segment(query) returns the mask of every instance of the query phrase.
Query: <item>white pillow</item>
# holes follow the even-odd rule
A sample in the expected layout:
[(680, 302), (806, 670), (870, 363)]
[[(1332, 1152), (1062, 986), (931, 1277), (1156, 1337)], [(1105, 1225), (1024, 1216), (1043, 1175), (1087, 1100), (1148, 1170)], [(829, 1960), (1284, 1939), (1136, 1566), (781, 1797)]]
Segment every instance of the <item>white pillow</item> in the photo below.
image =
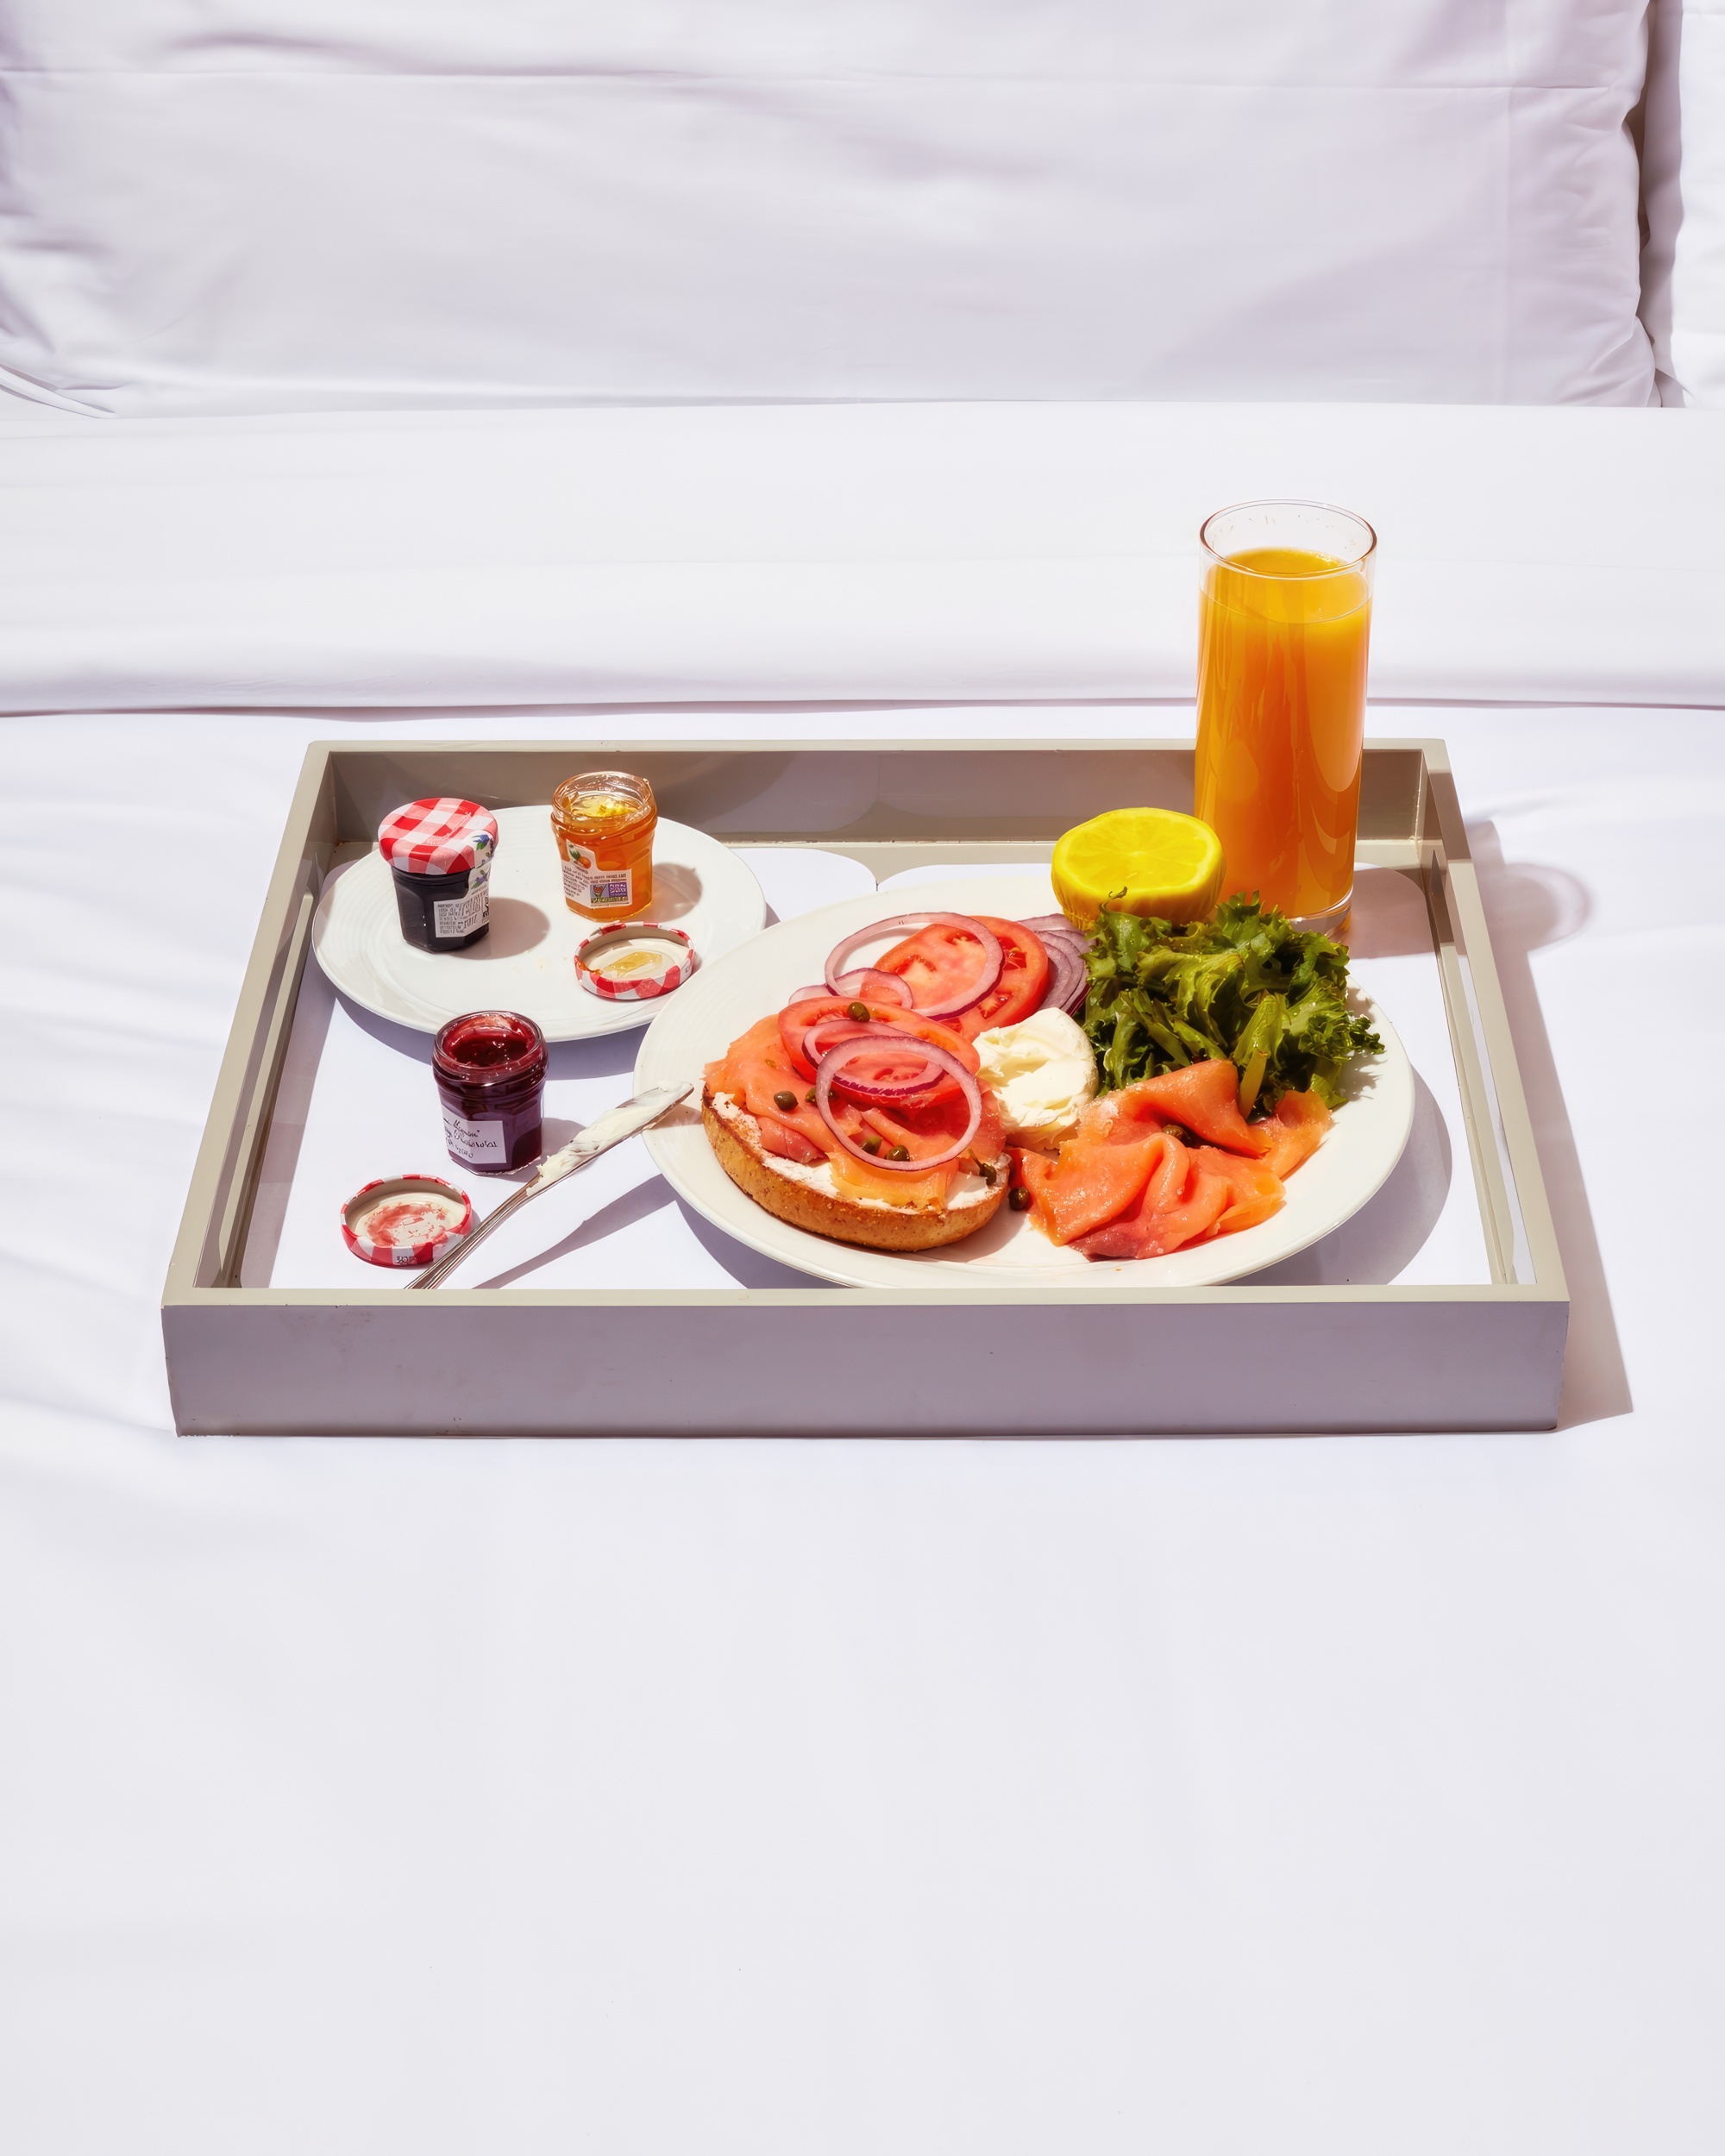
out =
[(1641, 89), (1644, 0), (0, 0), (0, 364), (17, 388), (96, 411), (166, 412), (628, 399), (1266, 398), (1645, 404), (1653, 392), (1650, 346), (1637, 317), (1637, 167), (1624, 122)]
[(1725, 0), (1658, 0), (1654, 65), (1650, 75), (1645, 123), (1647, 204), (1650, 231), (1644, 267), (1644, 317), (1653, 335), (1659, 364), (1667, 377), (1667, 402), (1725, 406)]

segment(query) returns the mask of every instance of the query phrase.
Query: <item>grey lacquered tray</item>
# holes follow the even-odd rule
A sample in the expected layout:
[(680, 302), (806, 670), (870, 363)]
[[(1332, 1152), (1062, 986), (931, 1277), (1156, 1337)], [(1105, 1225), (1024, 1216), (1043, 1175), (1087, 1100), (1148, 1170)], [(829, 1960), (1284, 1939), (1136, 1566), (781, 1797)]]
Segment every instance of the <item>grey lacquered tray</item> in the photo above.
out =
[[(1241, 1285), (1112, 1293), (1106, 1305), (1084, 1288), (930, 1287), (919, 1274), (898, 1292), (809, 1287), (448, 1288), (422, 1298), (390, 1288), (242, 1286), (254, 1202), (323, 879), (400, 799), (448, 793), (501, 806), (543, 801), (569, 771), (617, 762), (649, 776), (664, 812), (733, 844), (847, 854), (878, 877), (922, 866), (1044, 862), (1063, 829), (1126, 801), (1190, 806), (1191, 749), (1177, 744), (647, 745), (592, 741), (562, 743), (317, 743), (308, 751), (230, 1037), (164, 1294), (164, 1331), (177, 1425), (185, 1432), (1126, 1434), (1183, 1432), (1547, 1427), (1555, 1420), (1569, 1305), (1460, 814), (1441, 743), (1375, 741), (1367, 747), (1358, 859), (1415, 889), (1441, 991), (1461, 1132), (1454, 1174), (1470, 1181), (1484, 1251), (1482, 1278), (1458, 1285)], [(890, 1393), (833, 1382), (833, 1373), (879, 1363), (885, 1341), (896, 1376)]]

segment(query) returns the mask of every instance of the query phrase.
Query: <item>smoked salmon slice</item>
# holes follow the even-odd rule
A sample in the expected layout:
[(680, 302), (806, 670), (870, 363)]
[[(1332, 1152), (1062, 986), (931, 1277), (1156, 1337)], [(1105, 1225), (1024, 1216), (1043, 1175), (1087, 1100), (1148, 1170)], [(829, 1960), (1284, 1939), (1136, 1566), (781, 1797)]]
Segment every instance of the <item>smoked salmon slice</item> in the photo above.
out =
[(827, 1157), (822, 1149), (803, 1135), (794, 1125), (787, 1124), (778, 1115), (753, 1111), (759, 1130), (763, 1150), (801, 1165), (818, 1165)]
[(1181, 1150), (1158, 1128), (1132, 1143), (1110, 1143), (1105, 1138), (1079, 1137), (1064, 1143), (1056, 1160), (1027, 1150), (1020, 1155), (1020, 1173), (1026, 1188), (1030, 1190), (1038, 1222), (1057, 1245), (1070, 1243), (1127, 1210), (1146, 1188), (1158, 1163), (1170, 1150)]
[(1239, 1074), (1230, 1060), (1211, 1060), (1135, 1083), (1108, 1097), (1121, 1104), (1121, 1112), (1138, 1114), (1146, 1106), (1215, 1145), (1244, 1156), (1263, 1156), (1270, 1144), (1260, 1126), (1249, 1125), (1239, 1109)]
[(1188, 1150), (1177, 1141), (1170, 1140), (1167, 1155), (1131, 1208), (1106, 1225), (1075, 1240), (1074, 1245), (1091, 1259), (1134, 1259), (1168, 1254), (1209, 1234), (1229, 1208), (1233, 1188), (1226, 1178), (1206, 1172), (1201, 1163), (1208, 1149)]
[(1287, 1094), (1278, 1104), (1274, 1115), (1255, 1127), (1264, 1134), (1269, 1147), (1263, 1156), (1264, 1164), (1284, 1181), (1319, 1149), (1333, 1120), (1330, 1110), (1316, 1093)]
[[(1094, 1104), (1054, 1159), (1026, 1150), (1019, 1156), (1019, 1177), (1032, 1195), (1033, 1221), (1057, 1244), (1071, 1245), (1090, 1258), (1137, 1258), (1164, 1254), (1200, 1240), (1241, 1232), (1271, 1218), (1285, 1203), (1284, 1179), (1314, 1153), (1331, 1124), (1330, 1112), (1315, 1093), (1285, 1096), (1273, 1117), (1250, 1125), (1239, 1116), (1233, 1065), (1214, 1061), (1125, 1088)], [(1164, 1119), (1220, 1142), (1188, 1147), (1162, 1131)]]
[(1195, 1149), (1194, 1158), (1201, 1172), (1218, 1178), (1229, 1186), (1229, 1203), (1208, 1232), (1216, 1236), (1240, 1232), (1273, 1216), (1286, 1202), (1281, 1175), (1271, 1168), (1269, 1160), (1250, 1160), (1208, 1146)]

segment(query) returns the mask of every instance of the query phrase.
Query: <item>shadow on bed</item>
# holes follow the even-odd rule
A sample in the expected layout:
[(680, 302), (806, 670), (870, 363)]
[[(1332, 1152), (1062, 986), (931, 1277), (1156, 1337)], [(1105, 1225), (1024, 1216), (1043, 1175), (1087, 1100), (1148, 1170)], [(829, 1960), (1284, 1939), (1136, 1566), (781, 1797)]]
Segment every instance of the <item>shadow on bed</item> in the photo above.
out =
[(1564, 1429), (1629, 1413), (1633, 1404), (1585, 1186), (1530, 962), (1532, 952), (1576, 933), (1586, 922), (1592, 905), (1585, 887), (1567, 871), (1539, 864), (1506, 862), (1494, 824), (1470, 824), (1470, 842), (1571, 1298), (1571, 1317), (1558, 1428)]

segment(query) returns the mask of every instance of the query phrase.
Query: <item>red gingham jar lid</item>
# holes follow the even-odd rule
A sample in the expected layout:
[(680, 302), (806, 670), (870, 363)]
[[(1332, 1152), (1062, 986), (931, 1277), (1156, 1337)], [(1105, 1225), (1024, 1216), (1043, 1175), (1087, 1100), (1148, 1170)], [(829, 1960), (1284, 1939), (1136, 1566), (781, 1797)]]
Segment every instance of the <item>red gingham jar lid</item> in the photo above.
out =
[(496, 817), (481, 805), (451, 796), (420, 799), (403, 805), (384, 819), (379, 829), (379, 847), (384, 859), (395, 870), (415, 874), (448, 874), (474, 868), (482, 847), (487, 854), (496, 849), (499, 830)]
[(348, 1249), (367, 1263), (393, 1268), (417, 1268), (430, 1264), (473, 1230), (474, 1215), (468, 1194), (439, 1176), (408, 1175), (371, 1181), (341, 1207), (341, 1230)]
[(648, 1000), (669, 993), (691, 977), (699, 961), (687, 934), (674, 927), (637, 919), (609, 924), (586, 938), (575, 952), (574, 966), (579, 983), (591, 993), (612, 1000)]

